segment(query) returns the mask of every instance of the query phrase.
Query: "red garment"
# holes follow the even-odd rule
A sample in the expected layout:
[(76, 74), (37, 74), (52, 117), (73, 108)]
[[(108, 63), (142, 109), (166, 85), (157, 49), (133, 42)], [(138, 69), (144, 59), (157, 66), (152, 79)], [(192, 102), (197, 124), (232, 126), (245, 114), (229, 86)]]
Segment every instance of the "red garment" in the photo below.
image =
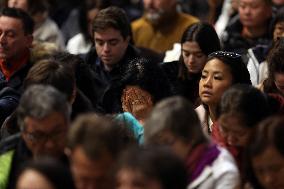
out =
[(234, 158), (238, 165), (239, 169), (241, 168), (242, 156), (242, 150), (239, 148), (232, 146), (227, 143), (225, 139), (221, 134), (219, 129), (219, 125), (217, 121), (213, 123), (211, 136), (213, 141), (220, 146), (226, 148), (231, 154)]
[(29, 53), (28, 51), (24, 53), (23, 53), (22, 57), (17, 61), (11, 62), (6, 62), (5, 60), (1, 59), (0, 62), (0, 69), (3, 74), (5, 77), (7, 81), (9, 81), (12, 75), (24, 65), (28, 62), (29, 58)]
[(273, 109), (273, 113), (278, 113), (282, 115), (284, 114), (284, 98), (281, 94), (273, 93), (269, 93), (268, 96), (275, 100), (276, 103), (273, 104), (273, 102), (270, 103), (270, 105), (272, 108)]

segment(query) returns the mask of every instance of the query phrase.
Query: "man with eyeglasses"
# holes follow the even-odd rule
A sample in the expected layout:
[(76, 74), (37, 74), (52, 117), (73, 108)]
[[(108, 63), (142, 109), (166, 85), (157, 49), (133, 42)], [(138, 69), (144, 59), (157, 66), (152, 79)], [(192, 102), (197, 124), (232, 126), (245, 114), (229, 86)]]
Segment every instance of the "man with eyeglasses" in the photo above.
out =
[(70, 106), (65, 96), (53, 87), (46, 85), (32, 85), (23, 94), (16, 112), (18, 120), (18, 125), (20, 126), (21, 132), (18, 134), (4, 140), (0, 144), (0, 188), (14, 188), (15, 181), (17, 172), (20, 166), (28, 160), (38, 158), (44, 156), (50, 156), (61, 160), (67, 163), (67, 158), (65, 158), (64, 151), (66, 140), (66, 135), (69, 128)]

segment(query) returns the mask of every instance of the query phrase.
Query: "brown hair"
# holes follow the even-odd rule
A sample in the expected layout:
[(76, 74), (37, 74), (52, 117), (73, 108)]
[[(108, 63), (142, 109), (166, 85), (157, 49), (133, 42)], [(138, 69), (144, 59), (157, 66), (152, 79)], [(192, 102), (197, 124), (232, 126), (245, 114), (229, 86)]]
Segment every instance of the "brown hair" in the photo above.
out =
[(72, 97), (75, 87), (75, 78), (74, 73), (70, 66), (65, 65), (55, 60), (42, 60), (33, 65), (32, 67), (29, 71), (24, 81), (24, 88), (26, 88), (31, 85), (34, 84), (48, 84), (53, 86), (63, 93), (67, 96), (68, 100), (71, 100), (73, 96)]
[(112, 158), (116, 158), (120, 153), (125, 148), (130, 145), (135, 144), (134, 139), (129, 130), (125, 126), (120, 124), (114, 120), (108, 117), (102, 116), (94, 113), (92, 114), (87, 114), (79, 116), (74, 122), (69, 133), (68, 138), (68, 146), (72, 151), (76, 146), (81, 146), (88, 157), (95, 160), (100, 158), (104, 152), (109, 152)]
[(127, 16), (124, 10), (118, 7), (112, 6), (101, 10), (96, 16), (93, 23), (93, 32), (102, 31), (108, 28), (112, 28), (117, 30), (120, 31), (121, 34), (124, 39), (131, 35), (131, 30), (129, 21)]

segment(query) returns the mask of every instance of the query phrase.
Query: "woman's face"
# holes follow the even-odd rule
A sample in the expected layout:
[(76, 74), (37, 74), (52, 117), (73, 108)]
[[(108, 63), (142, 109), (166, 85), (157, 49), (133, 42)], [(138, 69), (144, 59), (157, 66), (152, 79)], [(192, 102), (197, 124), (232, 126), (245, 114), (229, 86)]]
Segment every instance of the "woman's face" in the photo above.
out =
[(265, 149), (266, 150), (259, 155), (258, 155), (252, 158), (252, 162), (254, 171), (258, 180), (265, 189), (283, 189), (284, 187), (284, 158), (273, 146), (269, 146)]
[(55, 189), (51, 184), (44, 176), (37, 172), (33, 170), (28, 170), (24, 172), (23, 172), (19, 178), (17, 182), (17, 184), (16, 189), (51, 189)]
[(123, 169), (119, 170), (116, 176), (116, 189), (162, 189), (162, 187), (161, 185), (157, 180), (153, 179), (149, 179), (145, 177), (142, 173), (137, 170), (130, 169), (126, 168), (121, 168)]
[(199, 84), (199, 95), (201, 99), (201, 101), (209, 106), (216, 106), (219, 102), (221, 98), (221, 97), (227, 88), (228, 89), (232, 84), (233, 78), (230, 69), (230, 67), (222, 62), (221, 60), (214, 58), (207, 62), (202, 72), (202, 75)]
[(219, 125), (220, 134), (222, 135), (228, 145), (238, 147), (244, 147), (247, 145), (250, 138), (251, 137), (252, 129), (245, 126), (245, 124), (243, 121), (241, 116), (236, 114), (228, 114), (224, 113), (226, 114), (221, 115), (218, 121)]
[(189, 73), (200, 73), (204, 67), (205, 63), (206, 63), (207, 57), (202, 51), (199, 46), (197, 42), (192, 41), (188, 41), (182, 44), (182, 54), (184, 62), (185, 65)]
[(275, 73), (274, 76), (274, 82), (277, 88), (282, 95), (284, 95), (284, 73)]

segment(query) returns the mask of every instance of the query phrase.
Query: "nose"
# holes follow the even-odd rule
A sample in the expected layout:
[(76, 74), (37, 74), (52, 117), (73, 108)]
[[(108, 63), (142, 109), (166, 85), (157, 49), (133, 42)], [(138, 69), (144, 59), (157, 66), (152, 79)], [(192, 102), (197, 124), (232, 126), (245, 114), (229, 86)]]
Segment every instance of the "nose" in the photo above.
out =
[(9, 3), (10, 8), (11, 7), (15, 7), (17, 5), (17, 1), (15, 0), (11, 0)]
[(264, 183), (268, 186), (270, 186), (272, 184), (273, 180), (272, 175), (269, 173), (265, 173), (263, 177)]
[(247, 6), (243, 8), (243, 12), (246, 14), (250, 14), (251, 10), (252, 9), (248, 6)]
[(0, 42), (2, 43), (6, 42), (6, 37), (4, 33), (3, 33), (1, 34), (0, 35)]
[(45, 148), (49, 150), (54, 148), (55, 144), (55, 142), (49, 139), (47, 139), (45, 143)]
[(195, 59), (193, 55), (189, 55), (187, 62), (188, 64), (192, 64), (193, 63)]
[(153, 5), (154, 0), (143, 0), (144, 7), (147, 8), (154, 6)]
[(208, 77), (204, 79), (203, 84), (204, 87), (212, 87), (212, 78), (213, 77), (209, 76)]
[(227, 143), (232, 146), (233, 146), (237, 145), (237, 141), (238, 141), (236, 137), (229, 133), (228, 135), (227, 133)]
[(85, 189), (96, 189), (96, 186), (92, 185), (93, 184), (88, 184)]
[(105, 44), (104, 42), (103, 48), (103, 52), (109, 52), (110, 50), (110, 45), (106, 42)]

